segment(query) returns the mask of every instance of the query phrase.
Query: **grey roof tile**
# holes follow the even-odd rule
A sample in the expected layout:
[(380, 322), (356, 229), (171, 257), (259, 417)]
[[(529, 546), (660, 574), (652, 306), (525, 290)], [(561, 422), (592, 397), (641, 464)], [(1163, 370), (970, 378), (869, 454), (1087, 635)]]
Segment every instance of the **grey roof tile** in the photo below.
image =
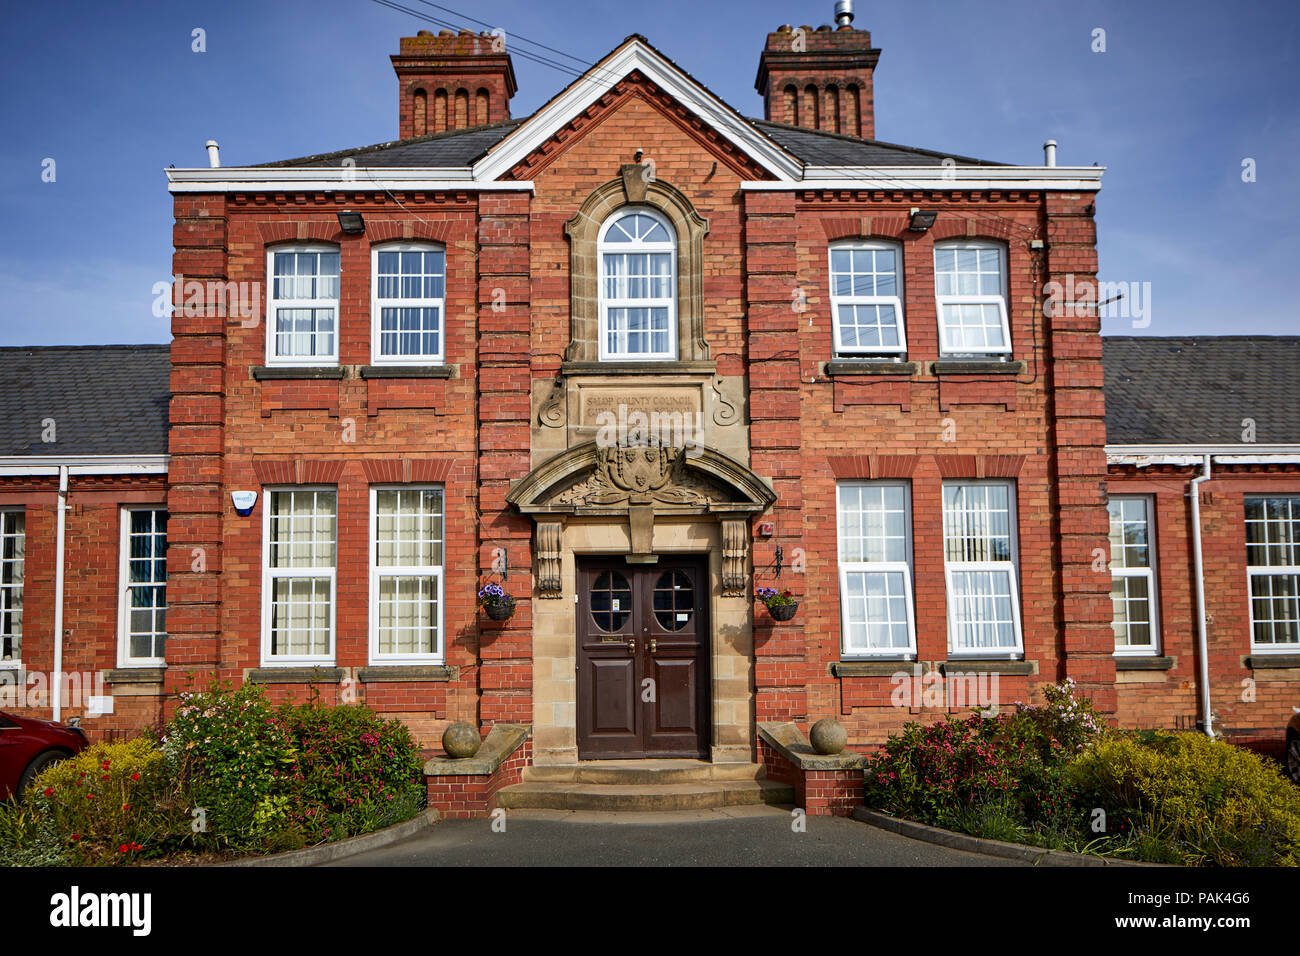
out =
[(358, 167), (395, 167), (432, 168), (468, 167), (524, 121), (519, 119), (499, 122), (494, 124), (412, 138), (263, 164), (257, 167), (341, 167), (346, 159), (354, 159)]
[(951, 158), (959, 165), (982, 165), (991, 166), (1008, 165), (953, 154), (818, 131), (756, 119), (749, 119), (752, 124), (804, 163), (812, 165), (879, 166), (904, 165), (937, 165), (945, 158)]
[[(169, 345), (115, 345), (67, 347), (0, 347), (0, 456), (150, 455), (167, 453), (170, 352)], [(42, 420), (54, 419), (56, 442), (42, 442)]]
[(1244, 419), (1254, 419), (1258, 444), (1300, 444), (1300, 336), (1127, 337), (1110, 335), (1103, 340), (1105, 379), (1107, 442), (1113, 444), (1241, 444)]

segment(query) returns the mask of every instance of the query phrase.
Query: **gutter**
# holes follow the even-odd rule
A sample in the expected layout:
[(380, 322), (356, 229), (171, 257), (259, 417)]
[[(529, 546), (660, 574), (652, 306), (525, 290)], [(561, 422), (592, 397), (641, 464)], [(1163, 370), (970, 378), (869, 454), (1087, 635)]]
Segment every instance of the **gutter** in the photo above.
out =
[(0, 456), (0, 477), (18, 477), (57, 476), (64, 468), (71, 476), (98, 475), (167, 474), (169, 455), (109, 456)]
[(1203, 457), (1204, 473), (1189, 481), (1189, 491), (1191, 503), (1194, 573), (1197, 621), (1197, 644), (1199, 663), (1200, 702), (1203, 726), (1206, 736), (1215, 738), (1210, 700), (1206, 608), (1200, 509), (1200, 485), (1211, 479), (1212, 455), (1207, 452)]
[(65, 570), (65, 542), (69, 465), (58, 465), (59, 487), (57, 499), (56, 564), (54, 624), (54, 659), (51, 683), (53, 720), (58, 723), (61, 719), (62, 702), (63, 636)]

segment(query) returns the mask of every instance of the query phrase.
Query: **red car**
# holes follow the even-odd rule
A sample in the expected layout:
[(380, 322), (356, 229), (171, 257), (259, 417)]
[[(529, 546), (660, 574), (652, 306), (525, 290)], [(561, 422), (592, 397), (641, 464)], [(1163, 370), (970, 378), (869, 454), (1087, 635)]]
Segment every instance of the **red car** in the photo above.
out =
[(55, 722), (0, 713), (0, 799), (8, 799), (11, 795), (21, 799), (26, 786), (44, 769), (79, 752), (89, 744), (86, 735), (80, 728), (61, 725)]

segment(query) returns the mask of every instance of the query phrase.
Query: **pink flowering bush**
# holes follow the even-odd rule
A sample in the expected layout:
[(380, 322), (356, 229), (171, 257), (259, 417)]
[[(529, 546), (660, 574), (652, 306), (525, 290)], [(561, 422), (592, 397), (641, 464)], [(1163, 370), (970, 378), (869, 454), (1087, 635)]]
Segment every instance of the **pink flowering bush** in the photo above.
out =
[(1072, 680), (1045, 688), (1045, 704), (993, 716), (946, 717), (942, 722), (926, 726), (911, 722), (874, 757), (866, 772), (866, 802), (869, 807), (924, 823), (998, 838), (1021, 839), (1035, 833), (1049, 837), (1082, 837), (1085, 815), (1072, 796), (1065, 772), (1070, 760), (1097, 740), (1105, 728), (1088, 700), (1075, 698)]
[(384, 718), (364, 707), (326, 707), (314, 702), (300, 705), (284, 705), (277, 714), (294, 743), (294, 761), (282, 771), (294, 801), (285, 810), (286, 820), (310, 842), (337, 839), (370, 831), (412, 817), (423, 805), (425, 790), (421, 754), (404, 723)]

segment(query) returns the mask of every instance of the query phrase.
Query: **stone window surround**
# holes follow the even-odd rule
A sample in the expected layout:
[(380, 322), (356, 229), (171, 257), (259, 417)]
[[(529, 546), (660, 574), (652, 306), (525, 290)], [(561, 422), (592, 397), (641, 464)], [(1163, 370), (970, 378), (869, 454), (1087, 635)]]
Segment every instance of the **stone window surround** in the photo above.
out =
[(595, 189), (564, 227), (570, 239), (570, 341), (565, 351), (563, 372), (606, 371), (615, 363), (599, 362), (599, 263), (597, 244), (600, 228), (618, 208), (629, 205), (650, 206), (665, 215), (677, 234), (677, 360), (636, 363), (640, 374), (658, 370), (679, 371), (684, 363), (707, 363), (711, 355), (704, 335), (703, 242), (709, 226), (682, 192), (660, 179), (645, 179), (646, 167), (640, 164), (624, 164), (619, 177)]

